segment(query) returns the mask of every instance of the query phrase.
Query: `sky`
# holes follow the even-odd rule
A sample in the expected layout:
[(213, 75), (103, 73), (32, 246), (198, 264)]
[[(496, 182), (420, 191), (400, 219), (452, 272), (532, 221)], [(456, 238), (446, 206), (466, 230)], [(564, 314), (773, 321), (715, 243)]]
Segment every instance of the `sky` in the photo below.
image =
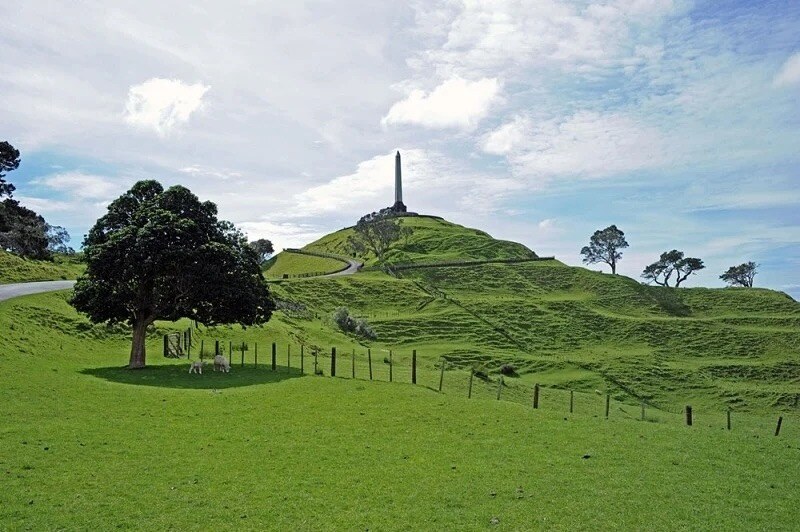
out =
[(15, 197), (54, 224), (68, 228), (75, 247), (110, 202), (141, 178), (186, 186), (253, 238), (270, 238), (278, 248), (300, 246), (392, 203), (394, 150), (403, 155), (404, 201), (412, 211), (431, 214), (514, 241), (573, 265), (581, 265), (580, 251), (594, 231), (616, 223), (629, 241), (617, 272), (639, 279), (642, 269), (666, 250), (677, 249), (704, 260), (707, 268), (685, 283), (689, 286), (723, 286), (718, 276), (730, 266), (753, 260), (761, 266), (755, 284), (800, 295), (800, 1), (611, 0), (606, 2), (546, 0), (315, 1), (249, 1), (205, 2), (5, 0), (0, 41), (0, 140), (8, 140), (23, 153), (21, 167), (6, 178), (17, 186)]

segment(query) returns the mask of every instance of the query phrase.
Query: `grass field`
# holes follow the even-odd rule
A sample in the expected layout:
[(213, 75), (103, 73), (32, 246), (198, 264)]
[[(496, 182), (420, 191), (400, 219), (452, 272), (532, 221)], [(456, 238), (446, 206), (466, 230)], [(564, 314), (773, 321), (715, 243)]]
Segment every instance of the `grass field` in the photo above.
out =
[(319, 273), (328, 273), (340, 270), (348, 264), (346, 262), (332, 258), (315, 256), (288, 252), (284, 251), (276, 255), (275, 260), (271, 262), (264, 274), (267, 279), (280, 279), (286, 274), (295, 276), (299, 275)]
[(74, 256), (56, 255), (54, 261), (44, 261), (25, 259), (4, 251), (0, 251), (0, 283), (10, 283), (70, 279), (75, 279), (85, 270), (85, 265)]
[[(187, 364), (160, 357), (161, 332), (189, 324), (161, 324), (148, 341), (150, 369), (133, 372), (122, 369), (130, 349), (127, 331), (118, 327), (93, 326), (67, 306), (64, 292), (19, 298), (0, 303), (0, 386), (5, 400), (0, 403), (0, 475), (0, 529), (108, 529), (115, 528), (234, 529), (534, 529), (738, 529), (795, 529), (800, 513), (795, 499), (800, 488), (795, 466), (800, 452), (796, 421), (789, 421), (782, 437), (750, 431), (636, 421), (615, 411), (609, 420), (587, 411), (570, 415), (556, 409), (536, 410), (512, 402), (496, 401), (485, 395), (468, 400), (460, 393), (438, 394), (428, 386), (433, 376), (425, 372), (426, 386), (309, 376), (236, 364), (230, 374), (187, 375)], [(265, 328), (200, 330), (202, 337), (286, 343), (296, 336), (294, 318), (280, 314)], [(367, 275), (345, 280), (295, 281), (284, 286), (323, 282), (346, 288), (351, 283), (379, 284), (381, 277)], [(320, 321), (308, 320), (305, 335), (317, 327), (320, 340), (343, 340)], [(416, 293), (412, 281), (401, 280), (391, 289), (411, 301)]]

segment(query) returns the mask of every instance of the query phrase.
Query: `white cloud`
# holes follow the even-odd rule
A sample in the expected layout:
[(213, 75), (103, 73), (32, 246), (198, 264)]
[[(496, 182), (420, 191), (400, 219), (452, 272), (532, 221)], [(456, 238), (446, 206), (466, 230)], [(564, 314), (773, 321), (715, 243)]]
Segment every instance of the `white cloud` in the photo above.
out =
[(262, 238), (267, 238), (272, 242), (275, 250), (279, 251), (287, 247), (301, 247), (306, 244), (318, 239), (328, 233), (328, 231), (315, 224), (299, 224), (288, 222), (278, 222), (270, 220), (261, 220), (238, 224), (245, 231), (250, 241)]
[(200, 165), (194, 165), (184, 167), (179, 169), (179, 172), (193, 176), (200, 176), (216, 178), (227, 180), (233, 178), (242, 177), (242, 173), (234, 171), (215, 169)]
[(396, 102), (382, 120), (382, 125), (403, 124), (413, 124), (431, 128), (472, 128), (487, 115), (493, 102), (497, 99), (501, 83), (495, 78), (484, 78), (477, 81), (471, 81), (456, 77), (443, 82), (429, 93), (419, 89), (412, 90), (405, 99)]
[(164, 136), (177, 125), (188, 121), (192, 113), (200, 109), (203, 103), (203, 97), (210, 88), (202, 83), (197, 83), (190, 85), (179, 80), (158, 78), (153, 78), (138, 85), (131, 86), (128, 92), (125, 120), (131, 125), (154, 129), (159, 135)]
[(542, 230), (549, 230), (554, 228), (555, 226), (556, 219), (552, 218), (547, 218), (549, 219), (545, 219), (541, 220), (538, 224), (538, 228)]
[(73, 172), (67, 172), (51, 175), (37, 179), (36, 183), (45, 185), (51, 189), (66, 193), (74, 197), (84, 199), (108, 199), (121, 191), (121, 186), (107, 178), (103, 176), (82, 173), (77, 171)]
[(603, 177), (657, 166), (664, 163), (665, 157), (662, 151), (662, 138), (657, 130), (638, 123), (630, 117), (617, 113), (602, 114), (591, 111), (580, 111), (565, 119), (553, 119), (531, 126), (524, 141), (519, 141), (519, 147), (507, 156), (517, 174), (534, 178), (559, 176), (588, 178)]
[(498, 155), (505, 155), (521, 145), (524, 141), (531, 128), (530, 120), (524, 116), (517, 116), (512, 121), (505, 124), (485, 135), (482, 141), (482, 150), (488, 153)]
[(774, 86), (780, 87), (800, 84), (800, 52), (798, 52), (789, 57), (785, 62), (773, 81)]

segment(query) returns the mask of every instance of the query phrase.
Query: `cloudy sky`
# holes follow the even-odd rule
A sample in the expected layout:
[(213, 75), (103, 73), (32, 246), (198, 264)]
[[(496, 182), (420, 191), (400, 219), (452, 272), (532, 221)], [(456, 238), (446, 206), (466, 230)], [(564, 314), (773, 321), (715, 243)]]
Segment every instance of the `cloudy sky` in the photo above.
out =
[(631, 243), (619, 271), (634, 278), (663, 251), (675, 248), (704, 259), (708, 267), (690, 285), (720, 286), (718, 275), (729, 266), (753, 259), (762, 265), (757, 284), (800, 295), (800, 1), (767, 1), (613, 0), (605, 2), (545, 0), (228, 2), (78, 1), (5, 0), (0, 45), (0, 140), (8, 140), (22, 152), (22, 166), (8, 177), (17, 185), (16, 197), (55, 224), (67, 227), (76, 245), (109, 201), (140, 178), (156, 178), (166, 184), (180, 183), (219, 205), (221, 216), (238, 224), (253, 238), (268, 237), (279, 247), (298, 246), (356, 221), (360, 215), (392, 204), (393, 151), (404, 154), (404, 197), (409, 208), (489, 231), (496, 237), (523, 242), (537, 252), (580, 265), (579, 251), (594, 230), (617, 223)]

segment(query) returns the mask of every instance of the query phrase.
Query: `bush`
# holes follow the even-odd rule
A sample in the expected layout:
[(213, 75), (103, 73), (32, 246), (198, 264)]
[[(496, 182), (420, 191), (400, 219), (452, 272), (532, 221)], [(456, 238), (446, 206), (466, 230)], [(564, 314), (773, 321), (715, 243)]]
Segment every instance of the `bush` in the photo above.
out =
[(515, 366), (514, 366), (510, 364), (504, 364), (500, 369), (500, 373), (505, 376), (517, 376), (517, 372)]
[(357, 336), (364, 338), (373, 340), (377, 338), (374, 332), (366, 321), (365, 319), (358, 319), (356, 322), (355, 332)]
[(374, 332), (365, 319), (361, 318), (357, 319), (350, 315), (349, 310), (345, 307), (338, 307), (333, 315), (333, 320), (340, 329), (346, 333), (352, 333), (362, 338), (373, 340), (377, 338)]

